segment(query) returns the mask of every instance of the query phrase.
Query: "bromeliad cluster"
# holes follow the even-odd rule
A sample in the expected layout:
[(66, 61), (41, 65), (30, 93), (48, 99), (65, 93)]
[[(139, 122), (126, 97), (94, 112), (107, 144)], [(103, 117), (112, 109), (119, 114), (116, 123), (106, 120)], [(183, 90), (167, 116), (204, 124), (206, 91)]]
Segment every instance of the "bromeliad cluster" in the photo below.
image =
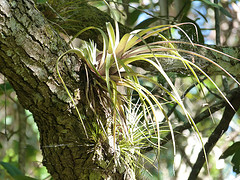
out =
[[(159, 62), (159, 58), (174, 58), (178, 60), (183, 60), (183, 59), (171, 43), (168, 43), (169, 49), (157, 43), (147, 44), (144, 40), (154, 35), (158, 35), (165, 39), (160, 33), (170, 28), (167, 26), (160, 26), (144, 30), (134, 31), (125, 35), (120, 39), (118, 23), (115, 23), (115, 32), (113, 27), (110, 23), (106, 23), (107, 31), (106, 35), (101, 29), (94, 27), (89, 27), (84, 29), (74, 36), (70, 42), (84, 32), (91, 29), (96, 29), (101, 33), (103, 40), (103, 50), (99, 51), (93, 41), (86, 42), (83, 48), (74, 48), (69, 50), (60, 56), (57, 61), (57, 72), (64, 85), (66, 90), (74, 103), (74, 101), (66, 87), (58, 69), (58, 64), (63, 56), (69, 53), (75, 53), (87, 64), (88, 68), (106, 83), (106, 88), (111, 99), (113, 130), (114, 143), (116, 140), (116, 132), (122, 132), (124, 137), (130, 137), (128, 125), (129, 122), (127, 118), (130, 111), (126, 111), (126, 107), (132, 104), (132, 93), (134, 90), (138, 94), (143, 114), (143, 118), (147, 124), (151, 123), (155, 125), (152, 127), (153, 131), (158, 138), (158, 145), (160, 142), (159, 121), (156, 115), (156, 109), (161, 110), (167, 120), (168, 118), (159, 100), (146, 88), (139, 83), (139, 78), (144, 79), (154, 84), (165, 91), (183, 107), (180, 97), (170, 79), (164, 71)], [(150, 64), (163, 75), (172, 88), (173, 93), (166, 89), (162, 85), (150, 78), (133, 70), (130, 64), (137, 61), (144, 61)], [(118, 91), (118, 86), (120, 86), (125, 88), (124, 94)], [(86, 129), (81, 118), (81, 121), (87, 135)], [(117, 130), (116, 127), (121, 127), (121, 131)], [(170, 129), (171, 131), (171, 123), (168, 121)], [(145, 45), (137, 45), (141, 42)], [(150, 132), (148, 133), (151, 135), (154, 133)], [(163, 52), (167, 50), (167, 54)]]
[[(107, 92), (110, 103), (107, 108), (111, 110), (111, 134), (106, 135), (113, 137), (111, 141), (114, 149), (119, 149), (120, 155), (124, 156), (124, 160), (129, 162), (135, 159), (134, 153), (147, 159), (140, 151), (148, 146), (156, 147), (160, 155), (160, 145), (161, 135), (160, 126), (161, 120), (157, 116), (157, 111), (161, 111), (168, 124), (168, 129), (172, 135), (174, 150), (175, 151), (174, 137), (171, 123), (164, 108), (162, 103), (145, 87), (140, 82), (141, 78), (151, 83), (156, 87), (165, 91), (172, 100), (179, 105), (194, 130), (198, 135), (203, 147), (203, 142), (196, 126), (190, 114), (186, 109), (174, 85), (162, 67), (160, 63), (161, 58), (172, 59), (182, 62), (191, 72), (198, 83), (201, 87), (201, 83), (195, 70), (196, 69), (209, 79), (224, 98), (229, 102), (214, 82), (202, 69), (192, 62), (182, 57), (179, 52), (187, 53), (205, 59), (212, 63), (215, 63), (207, 58), (190, 51), (178, 49), (160, 33), (171, 28), (180, 28), (176, 25), (170, 26), (163, 25), (143, 30), (134, 31), (124, 35), (121, 39), (119, 33), (118, 24), (116, 21), (115, 26), (115, 32), (113, 27), (110, 23), (106, 23), (107, 30), (107, 34), (100, 29), (95, 27), (89, 27), (84, 29), (74, 36), (72, 40), (76, 38), (82, 33), (90, 29), (94, 29), (99, 31), (103, 39), (103, 50), (99, 51), (93, 41), (88, 42), (81, 48), (73, 48), (62, 54), (57, 61), (57, 72), (78, 114), (85, 131), (87, 138), (88, 136), (84, 123), (72, 97), (63, 80), (58, 69), (59, 63), (63, 56), (69, 53), (74, 53), (82, 59), (91, 71), (97, 76), (96, 81), (102, 80), (96, 83), (102, 84), (103, 90)], [(164, 87), (153, 79), (143, 74), (136, 72), (131, 64), (138, 61), (144, 61), (155, 68), (165, 79), (169, 85), (170, 90)], [(145, 40), (152, 36), (157, 36), (163, 40), (147, 44)], [(133, 92), (137, 93), (139, 99), (137, 104), (133, 104)], [(118, 87), (123, 87), (124, 90), (120, 92)], [(224, 69), (217, 65), (221, 69), (226, 72)], [(101, 82), (105, 82), (104, 86)]]

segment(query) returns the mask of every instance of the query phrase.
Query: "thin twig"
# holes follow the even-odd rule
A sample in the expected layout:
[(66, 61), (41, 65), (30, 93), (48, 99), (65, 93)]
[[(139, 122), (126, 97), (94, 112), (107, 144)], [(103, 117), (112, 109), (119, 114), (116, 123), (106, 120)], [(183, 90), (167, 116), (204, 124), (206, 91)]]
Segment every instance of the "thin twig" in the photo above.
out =
[(132, 5), (121, 2), (110, 1), (108, 2), (112, 2), (116, 4), (127, 5), (132, 8), (146, 14), (147, 15), (153, 18), (160, 19), (160, 20), (164, 20), (168, 21), (177, 22), (174, 18), (173, 16), (172, 18), (168, 17), (168, 18), (160, 16), (156, 16), (152, 14), (151, 13), (136, 7), (132, 6)]
[[(207, 143), (205, 144), (204, 148), (207, 155), (208, 155), (217, 142), (225, 132), (226, 132), (233, 117), (236, 112), (235, 110), (238, 110), (240, 106), (240, 100), (239, 102), (240, 96), (240, 88), (238, 88), (233, 91), (233, 96), (230, 100), (231, 104), (234, 108), (234, 109), (227, 103), (226, 102), (226, 107), (221, 120), (217, 127), (216, 127), (214, 131), (209, 138)], [(195, 163), (189, 176), (188, 180), (196, 179), (201, 169), (205, 162), (204, 153), (203, 149), (202, 149), (198, 156), (198, 157)]]
[[(215, 16), (215, 23), (216, 37), (216, 45), (220, 45), (220, 24), (219, 9), (218, 8), (214, 8)], [(218, 0), (214, 0), (214, 3), (217, 4), (218, 4)]]
[[(212, 114), (226, 106), (226, 102), (225, 99), (222, 99), (214, 104), (204, 111), (195, 117), (194, 120), (195, 124), (197, 124), (205, 119), (211, 115), (210, 112), (211, 112)], [(181, 134), (184, 130), (189, 129), (191, 128), (191, 124), (190, 124), (187, 122), (183, 124), (183, 125), (175, 127), (173, 130), (174, 131), (174, 135), (175, 137)], [(160, 147), (164, 145), (172, 139), (171, 133), (170, 133), (164, 137), (161, 141)], [(235, 92), (239, 89), (234, 89), (227, 95), (227, 99), (233, 99), (236, 93)], [(151, 147), (147, 147), (149, 148), (143, 149), (144, 153), (153, 150), (153, 148)], [(209, 110), (210, 108), (210, 111)]]
[[(186, 91), (182, 94), (181, 99), (185, 98), (185, 97), (190, 91), (190, 90), (199, 84), (198, 82), (195, 83), (191, 85), (191, 86), (186, 89), (188, 90), (184, 90)], [(170, 108), (170, 112), (169, 110), (167, 114), (168, 117), (173, 113), (175, 109), (178, 104), (176, 102), (171, 109)], [(205, 79), (206, 81), (207, 77), (202, 78), (204, 79), (200, 79), (200, 82), (204, 82)], [(164, 122), (167, 120), (164, 118), (163, 121)]]
[[(221, 100), (221, 101), (216, 103), (201, 113), (196, 117), (194, 119), (195, 124), (199, 123), (200, 122), (208, 117), (215, 112), (223, 108), (225, 104), (225, 100)], [(191, 124), (188, 122), (187, 122), (180, 126), (176, 126), (178, 127), (174, 128), (175, 136), (179, 135), (182, 132), (187, 129), (191, 128)], [(161, 146), (166, 144), (170, 139), (171, 141), (171, 135), (169, 134), (166, 136), (165, 136), (161, 142)], [(209, 110), (210, 108), (210, 112)]]
[[(196, 124), (202, 121), (211, 115), (210, 112), (212, 113), (212, 114), (217, 111), (223, 108), (225, 104), (225, 100), (221, 100), (210, 107), (201, 113), (196, 117), (194, 119), (195, 124)], [(174, 133), (174, 137), (176, 137), (181, 134), (184, 130), (189, 129), (191, 128), (191, 124), (188, 122), (187, 122), (182, 125), (178, 126), (173, 129)], [(162, 146), (164, 145), (172, 139), (171, 133), (168, 133), (161, 141), (160, 146)], [(144, 152), (145, 153), (150, 151), (153, 150), (153, 147), (149, 147), (143, 150)], [(210, 108), (210, 111), (209, 110)]]
[(224, 90), (225, 93), (228, 94), (230, 90), (229, 88), (228, 81), (227, 77), (223, 75), (222, 76), (222, 82)]
[(4, 75), (4, 114), (5, 112), (4, 116), (5, 114), (4, 119), (4, 126), (5, 132), (4, 130), (6, 138), (8, 137), (7, 130), (7, 95), (5, 94), (7, 94), (6, 90), (7, 92), (6, 87), (6, 79)]
[(222, 96), (219, 95), (215, 93), (203, 82), (204, 87), (209, 91), (209, 93), (217, 97), (218, 99), (222, 99)]

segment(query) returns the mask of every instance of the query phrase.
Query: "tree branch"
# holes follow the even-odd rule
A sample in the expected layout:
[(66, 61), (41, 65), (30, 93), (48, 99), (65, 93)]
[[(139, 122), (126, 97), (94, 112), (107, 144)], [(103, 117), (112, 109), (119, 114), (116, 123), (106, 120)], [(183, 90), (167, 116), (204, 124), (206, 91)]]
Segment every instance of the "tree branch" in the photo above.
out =
[[(239, 109), (240, 105), (240, 100), (239, 102), (240, 96), (240, 88), (236, 88), (232, 93), (233, 93), (233, 97), (230, 100), (231, 105), (233, 106), (235, 110), (231, 109), (233, 108), (228, 104), (226, 104), (226, 107), (224, 111), (223, 116), (220, 122), (211, 135), (208, 139), (208, 141), (204, 146), (206, 154), (208, 155), (217, 142), (225, 132), (226, 132), (233, 117), (236, 112), (237, 111), (234, 111)], [(196, 179), (202, 167), (205, 162), (204, 153), (203, 149), (199, 154), (197, 159), (188, 178), (189, 180)]]
[[(221, 109), (225, 106), (225, 100), (222, 100), (214, 104), (210, 107), (204, 111), (194, 118), (194, 120), (195, 124), (196, 124), (202, 121), (211, 115), (210, 112), (212, 113), (212, 114)], [(173, 130), (174, 134), (174, 137), (176, 137), (181, 134), (184, 130), (189, 129), (191, 128), (191, 124), (188, 122), (187, 122), (183, 124), (183, 125), (175, 127)], [(171, 140), (172, 140), (172, 135), (173, 134), (169, 133), (161, 140), (160, 146), (164, 146), (165, 144)], [(150, 151), (153, 150), (153, 147), (149, 147), (145, 149), (144, 150), (143, 152), (145, 153)], [(231, 97), (231, 94), (230, 95)]]
[[(171, 41), (167, 42), (162, 42), (163, 46), (170, 42), (173, 43), (179, 52), (182, 56), (182, 57), (200, 67), (203, 71), (209, 75), (224, 75), (228, 76), (223, 70), (223, 68), (229, 73), (238, 79), (240, 76), (239, 72), (240, 64), (240, 47), (223, 47), (212, 45), (207, 45), (203, 46), (203, 45), (194, 44), (194, 47), (191, 43), (176, 41)], [(174, 72), (179, 73), (185, 75), (192, 75), (192, 72), (188, 69), (186, 69), (185, 65), (179, 60), (169, 59), (163, 58), (159, 60), (166, 73), (167, 72)], [(140, 61), (137, 63), (133, 63), (134, 66), (138, 66), (152, 73), (153, 75), (157, 73), (155, 69), (151, 66), (149, 66), (146, 62)], [(194, 68), (198, 74), (203, 74)], [(165, 52), (170, 49), (166, 48)], [(233, 58), (229, 57), (230, 54)], [(222, 54), (225, 53), (226, 55)]]
[[(194, 120), (195, 124), (197, 124), (205, 119), (211, 115), (210, 113), (212, 113), (212, 114), (226, 106), (226, 101), (223, 99), (214, 104), (204, 111), (195, 117)], [(188, 129), (192, 128), (191, 127), (190, 123), (187, 122), (183, 124), (183, 125), (175, 127), (173, 130), (174, 132), (174, 137), (176, 137), (181, 134), (184, 130)], [(164, 145), (171, 140), (172, 140), (172, 135), (173, 134), (169, 133), (161, 140), (161, 144), (159, 145), (163, 146)], [(227, 94), (227, 99), (232, 99), (235, 95), (236, 88), (235, 90), (230, 91), (228, 95)], [(146, 149), (145, 148), (144, 152), (148, 152), (152, 150), (154, 148), (150, 147)], [(169, 111), (171, 112), (174, 110), (172, 109)], [(196, 85), (192, 85), (191, 87), (195, 86)], [(187, 89), (190, 90), (190, 88)], [(175, 107), (174, 105), (173, 109)], [(170, 115), (169, 112), (168, 115)]]
[[(179, 51), (185, 59), (196, 64), (198, 66), (209, 75), (214, 75), (225, 74), (222, 69), (221, 69), (214, 64), (202, 58), (203, 56), (208, 58), (218, 64), (235, 77), (239, 77), (240, 75), (239, 73), (240, 65), (239, 61), (231, 58), (215, 51), (211, 50), (211, 48), (227, 54), (239, 59), (240, 59), (240, 47), (229, 47), (209, 46), (205, 47), (202, 45), (197, 45), (196, 43), (194, 47), (191, 43), (187, 43), (175, 41), (169, 41), (172, 43), (178, 48), (184, 51)], [(96, 8), (84, 2), (79, 1), (80, 3), (73, 5), (77, 7), (68, 7), (71, 8), (76, 8), (78, 13), (70, 11), (70, 12), (66, 14), (66, 6), (62, 9), (57, 8), (59, 5), (59, 3), (52, 4), (53, 8), (55, 8), (61, 14), (61, 12), (70, 19), (65, 21), (60, 18), (53, 17), (55, 18), (48, 18), (52, 21), (63, 27), (69, 34), (73, 36), (83, 29), (87, 27), (92, 26), (97, 27), (103, 29), (106, 33), (106, 22), (111, 22), (114, 26), (114, 21), (107, 13), (103, 12)], [(181, 61), (177, 60), (162, 58), (160, 62), (166, 72), (173, 72), (180, 73), (186, 75), (192, 74), (191, 71), (187, 71), (185, 65)], [(101, 50), (102, 44), (102, 39), (99, 32), (93, 31), (88, 31), (82, 34), (79, 38), (86, 40), (93, 39)], [(143, 61), (139, 61), (132, 64), (135, 66), (140, 67), (152, 73), (158, 73), (155, 68), (151, 66), (147, 63)], [(120, 33), (122, 37), (125, 33), (131, 32), (131, 29), (121, 24), (120, 25)], [(149, 37), (146, 42), (163, 41), (155, 37), (153, 38)], [(192, 51), (202, 56), (202, 57), (187, 53), (187, 51)], [(166, 45), (170, 42), (162, 42), (162, 43)], [(201, 74), (198, 70), (197, 72)], [(66, 0), (62, 0), (63, 2)], [(54, 27), (58, 28), (57, 26)]]
[[(196, 117), (194, 119), (195, 124), (196, 124), (202, 121), (211, 115), (210, 112), (213, 113), (214, 113), (219, 110), (223, 108), (225, 104), (224, 100), (222, 100), (218, 102), (213, 105), (201, 113)], [(189, 129), (191, 128), (191, 124), (188, 122), (180, 126), (178, 126), (172, 131), (174, 131), (174, 135), (175, 137), (181, 134), (184, 130)], [(164, 137), (161, 141), (161, 146), (165, 145), (168, 141), (172, 139), (172, 136), (170, 132), (168, 135)]]
[[(210, 112), (212, 113), (212, 114), (221, 109), (226, 105), (226, 101), (223, 99), (218, 102), (214, 104), (210, 107), (195, 117), (194, 120), (195, 124), (199, 123), (200, 122), (205, 119), (211, 115)], [(175, 128), (174, 129), (174, 134), (175, 136), (179, 135), (185, 130), (191, 128), (191, 125), (187, 122), (182, 125)], [(168, 141), (172, 139), (171, 134), (170, 132), (167, 136), (165, 136), (161, 142), (161, 145), (165, 145)], [(227, 99), (232, 99), (235, 95), (236, 88), (235, 90), (230, 91), (228, 95), (227, 94)]]

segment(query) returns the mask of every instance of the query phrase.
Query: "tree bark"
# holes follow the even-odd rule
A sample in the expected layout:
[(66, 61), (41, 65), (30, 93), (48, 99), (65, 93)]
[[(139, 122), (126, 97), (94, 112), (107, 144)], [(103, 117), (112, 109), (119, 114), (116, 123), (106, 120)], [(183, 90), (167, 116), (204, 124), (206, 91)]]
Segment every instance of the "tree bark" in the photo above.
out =
[[(224, 75), (229, 76), (225, 73), (227, 72), (238, 79), (240, 78), (240, 74), (238, 73), (240, 66), (240, 47), (224, 47), (212, 45), (204, 45), (193, 44), (185, 42), (175, 41), (168, 41), (175, 45), (177, 51), (181, 54), (183, 58), (193, 63), (197, 66), (201, 68), (204, 72), (211, 76), (216, 75)], [(161, 64), (164, 68), (165, 72), (173, 72), (178, 73), (184, 75), (192, 75), (192, 72), (188, 69), (186, 67), (180, 60), (163, 58), (159, 60)], [(156, 69), (152, 66), (149, 66), (146, 62), (140, 61), (132, 65), (140, 67), (147, 71), (151, 72), (152, 74), (157, 73)], [(198, 75), (202, 75), (202, 73), (194, 67), (192, 66)], [(167, 47), (164, 51), (168, 50)], [(168, 42), (162, 43), (167, 44)], [(226, 71), (224, 73), (223, 69)]]
[[(99, 99), (97, 88), (93, 88), (93, 98), (95, 102), (97, 118), (93, 112), (89, 104), (86, 99), (86, 73), (82, 61), (73, 55), (66, 56), (65, 61), (60, 63), (60, 67), (63, 79), (74, 96), (75, 102), (80, 112), (87, 130), (89, 138), (87, 139), (81, 123), (73, 106), (56, 73), (56, 61), (59, 56), (69, 48), (63, 39), (58, 35), (34, 6), (33, 2), (29, 0), (10, 1), (2, 0), (0, 3), (0, 44), (1, 48), (0, 53), (0, 72), (5, 75), (17, 93), (19, 100), (23, 107), (31, 111), (38, 126), (40, 134), (40, 140), (43, 157), (43, 162), (54, 179), (123, 179), (123, 175), (127, 176), (126, 169), (115, 164), (113, 160), (114, 155), (112, 147), (109, 146), (108, 138), (99, 133), (94, 128), (98, 121), (102, 121), (102, 126), (106, 128), (107, 120), (105, 110)], [(89, 132), (89, 129), (96, 131), (95, 138), (91, 137), (93, 133)], [(91, 81), (91, 73), (88, 80)]]

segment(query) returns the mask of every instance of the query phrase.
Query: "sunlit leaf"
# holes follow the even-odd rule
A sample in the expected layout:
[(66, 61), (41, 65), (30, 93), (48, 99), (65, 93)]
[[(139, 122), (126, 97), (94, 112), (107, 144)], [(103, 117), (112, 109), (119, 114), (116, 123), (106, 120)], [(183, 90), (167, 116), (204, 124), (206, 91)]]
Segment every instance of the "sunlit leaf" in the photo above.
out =
[(115, 53), (116, 53), (117, 58), (121, 58), (120, 57), (124, 51), (125, 48), (128, 40), (130, 36), (130, 34), (125, 34), (120, 41), (117, 48), (116, 49)]

